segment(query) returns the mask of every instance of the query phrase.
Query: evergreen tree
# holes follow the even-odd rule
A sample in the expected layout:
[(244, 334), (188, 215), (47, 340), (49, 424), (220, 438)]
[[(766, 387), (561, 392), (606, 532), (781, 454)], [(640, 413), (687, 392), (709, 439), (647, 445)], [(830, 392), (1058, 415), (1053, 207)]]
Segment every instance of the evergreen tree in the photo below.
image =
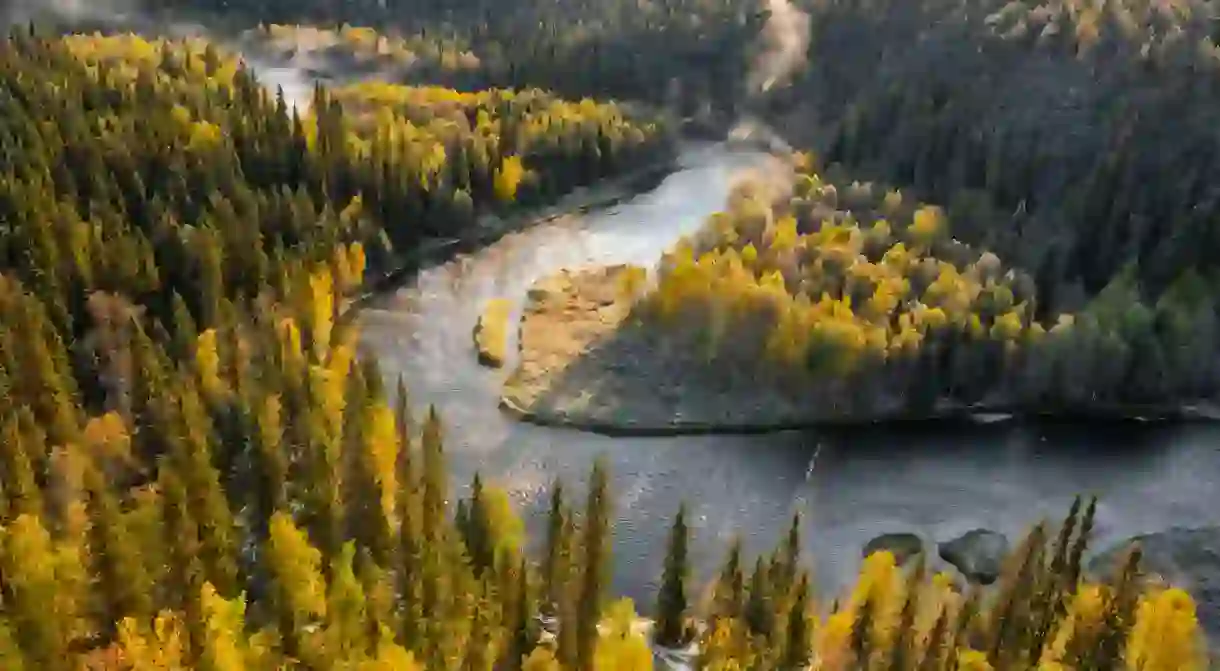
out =
[(657, 628), (656, 639), (658, 644), (669, 647), (679, 647), (685, 642), (687, 635), (687, 611), (686, 580), (689, 573), (688, 553), (689, 533), (685, 520), (687, 508), (682, 504), (672, 526), (662, 582), (657, 605)]
[(143, 621), (153, 615), (152, 584), (145, 570), (145, 565), (138, 553), (138, 546), (128, 528), (127, 523), (111, 490), (102, 480), (102, 475), (96, 468), (86, 467), (85, 476), (88, 491), (89, 533), (89, 558), (92, 564), (91, 571), (97, 578), (102, 603), (100, 620), (108, 630), (121, 621), (124, 617), (131, 616)]
[(609, 569), (611, 503), (609, 499), (609, 482), (604, 462), (599, 458), (594, 464), (591, 474), (588, 497), (586, 505), (582, 542), (582, 568), (576, 626), (576, 668), (580, 671), (592, 671), (597, 637), (597, 630)]
[(733, 619), (742, 617), (745, 612), (746, 602), (746, 594), (744, 576), (742, 564), (742, 542), (740, 536), (735, 536), (732, 541), (723, 566), (717, 578), (714, 588), (713, 617)]
[(552, 615), (566, 586), (568, 566), (567, 548), (570, 540), (564, 536), (568, 514), (563, 497), (564, 492), (562, 483), (557, 480), (553, 483), (547, 526), (546, 547), (542, 570), (544, 578), (543, 608)]
[(786, 639), (784, 644), (783, 667), (787, 669), (803, 669), (807, 666), (813, 650), (811, 631), (809, 620), (809, 592), (808, 575), (802, 572), (796, 587), (795, 600), (788, 614), (788, 619), (786, 627)]

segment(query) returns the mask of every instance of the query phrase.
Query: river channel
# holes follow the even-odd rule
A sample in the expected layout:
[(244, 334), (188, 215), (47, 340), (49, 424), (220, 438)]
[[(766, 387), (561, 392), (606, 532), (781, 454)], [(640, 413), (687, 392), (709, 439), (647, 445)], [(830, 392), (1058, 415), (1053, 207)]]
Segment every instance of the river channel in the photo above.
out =
[(719, 563), (730, 537), (740, 533), (748, 551), (766, 551), (785, 533), (794, 510), (805, 513), (804, 547), (822, 592), (838, 592), (854, 574), (865, 542), (886, 532), (915, 532), (930, 542), (947, 540), (979, 526), (1017, 536), (1040, 517), (1061, 519), (1075, 493), (1101, 495), (1096, 528), (1098, 549), (1140, 533), (1220, 523), (1220, 429), (1201, 425), (1078, 425), (1005, 422), (790, 433), (761, 436), (697, 436), (653, 439), (608, 437), (517, 423), (497, 410), (498, 389), (504, 373), (479, 367), (472, 350), (470, 332), (483, 305), (491, 298), (520, 299), (532, 281), (565, 267), (626, 261), (652, 265), (664, 249), (723, 206), (731, 185), (743, 170), (766, 163), (768, 156), (712, 144), (686, 147), (675, 171), (653, 190), (612, 206), (534, 226), (475, 252), (427, 269), (361, 307), (362, 347), (378, 356), (388, 382), (404, 376), (416, 408), (435, 403), (446, 422), (446, 446), (455, 494), (464, 494), (475, 471), (508, 490), (520, 506), (536, 541), (541, 539), (550, 482), (560, 476), (577, 496), (594, 457), (604, 454), (611, 471), (616, 506), (614, 591), (635, 598), (642, 612), (650, 611), (662, 565), (669, 522), (681, 502), (690, 504), (696, 573), (705, 578)]

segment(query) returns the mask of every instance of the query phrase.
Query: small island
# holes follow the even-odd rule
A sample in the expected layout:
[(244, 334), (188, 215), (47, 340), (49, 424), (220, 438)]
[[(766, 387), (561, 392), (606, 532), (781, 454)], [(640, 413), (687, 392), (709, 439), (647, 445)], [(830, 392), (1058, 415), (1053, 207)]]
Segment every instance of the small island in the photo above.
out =
[(472, 335), (480, 364), (493, 368), (501, 368), (506, 360), (507, 340), (507, 328), (511, 307), (511, 303), (505, 299), (494, 299), (489, 302), (476, 322)]
[[(1075, 310), (1049, 309), (1042, 303), (1048, 293), (1030, 273), (952, 235), (950, 211), (881, 186), (838, 179), (834, 166), (823, 173), (808, 155), (797, 154), (788, 173), (745, 182), (734, 192), (726, 211), (712, 216), (702, 229), (667, 252), (650, 280), (646, 269), (632, 266), (572, 269), (538, 282), (529, 290), (520, 324), (519, 363), (505, 384), (501, 407), (527, 421), (614, 434), (742, 433), (792, 429), (828, 424), (940, 419), (989, 412), (1123, 418), (1183, 417), (1214, 398), (1213, 382), (1192, 362), (1209, 344), (1198, 336), (1209, 314), (1199, 309), (1198, 278), (1188, 273), (1150, 305), (1131, 272), (1121, 274)], [(995, 219), (997, 211), (980, 202), (954, 216)]]

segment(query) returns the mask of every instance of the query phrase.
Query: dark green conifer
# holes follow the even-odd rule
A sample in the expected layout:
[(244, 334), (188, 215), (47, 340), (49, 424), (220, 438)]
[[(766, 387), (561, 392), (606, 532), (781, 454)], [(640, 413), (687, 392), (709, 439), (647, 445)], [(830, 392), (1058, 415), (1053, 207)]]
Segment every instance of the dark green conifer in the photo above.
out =
[(102, 479), (102, 475), (95, 467), (89, 466), (85, 472), (87, 495), (87, 508), (90, 519), (88, 539), (91, 572), (96, 576), (101, 604), (101, 621), (109, 632), (124, 617), (131, 616), (142, 622), (153, 614), (151, 595), (152, 585), (145, 570), (145, 566), (136, 553), (138, 549), (135, 540), (129, 532), (118, 502), (110, 488)]
[(752, 632), (765, 638), (769, 637), (773, 630), (774, 606), (768, 573), (763, 560), (760, 556), (756, 561), (754, 570), (750, 580), (749, 593), (745, 611), (746, 622)]
[(689, 542), (689, 532), (685, 521), (686, 507), (684, 503), (679, 509), (672, 526), (657, 607), (656, 640), (659, 645), (670, 647), (678, 647), (686, 642), (687, 634), (686, 618), (688, 605), (686, 590), (686, 581), (689, 574), (688, 546)]
[(592, 671), (594, 654), (598, 634), (597, 630), (610, 566), (610, 523), (611, 506), (608, 476), (603, 458), (595, 461), (591, 475), (584, 520), (582, 543), (583, 569), (577, 609), (576, 671)]
[(742, 562), (742, 542), (740, 536), (734, 536), (724, 564), (718, 576), (714, 588), (713, 601), (713, 616), (717, 618), (741, 618), (745, 611), (746, 602), (745, 583)]
[(795, 598), (788, 615), (786, 630), (786, 639), (784, 643), (783, 668), (803, 671), (807, 666), (813, 650), (812, 634), (809, 619), (809, 581), (807, 573), (801, 572), (795, 588)]

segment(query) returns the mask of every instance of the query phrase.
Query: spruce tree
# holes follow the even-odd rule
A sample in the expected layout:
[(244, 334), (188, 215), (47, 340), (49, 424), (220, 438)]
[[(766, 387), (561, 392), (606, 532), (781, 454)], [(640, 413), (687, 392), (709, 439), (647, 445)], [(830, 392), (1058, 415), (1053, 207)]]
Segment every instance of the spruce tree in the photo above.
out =
[(599, 458), (594, 464), (591, 476), (585, 515), (582, 541), (583, 569), (577, 613), (576, 671), (592, 671), (602, 605), (609, 569), (611, 500), (610, 502), (608, 474), (603, 460)]
[(668, 647), (680, 647), (686, 640), (686, 621), (688, 604), (686, 590), (686, 581), (689, 574), (688, 551), (689, 533), (685, 520), (687, 507), (683, 504), (676, 515), (671, 531), (663, 576), (657, 606), (657, 625), (656, 642), (660, 645)]
[(740, 536), (734, 536), (724, 564), (717, 579), (714, 589), (713, 617), (732, 619), (743, 617), (745, 611), (746, 597), (745, 582), (742, 561), (742, 542)]
[(802, 573), (797, 583), (794, 603), (789, 612), (786, 628), (786, 639), (784, 645), (783, 664), (784, 668), (801, 671), (806, 667), (812, 654), (812, 639), (809, 618), (809, 582), (807, 573)]
[(748, 600), (745, 611), (745, 619), (752, 632), (763, 637), (769, 637), (773, 630), (773, 620), (774, 616), (773, 597), (767, 571), (763, 560), (760, 556), (756, 562), (750, 581)]
[(542, 596), (544, 612), (553, 615), (561, 596), (561, 592), (566, 586), (568, 564), (566, 556), (568, 540), (564, 535), (567, 513), (564, 501), (563, 483), (557, 480), (553, 484), (547, 528), (546, 547), (543, 566), (544, 591)]
[(535, 642), (535, 623), (534, 596), (530, 588), (529, 567), (526, 559), (522, 557), (513, 572), (517, 582), (513, 594), (512, 612), (507, 614), (505, 619), (511, 627), (509, 634), (510, 638), (507, 656), (505, 661), (509, 669), (520, 669)]
[(441, 421), (435, 407), (431, 406), (423, 428), (422, 438), (423, 464), (422, 502), (423, 528), (423, 537), (430, 542), (438, 542), (445, 527), (445, 509), (447, 498), (447, 478), (445, 466)]
[(151, 583), (145, 571), (145, 565), (137, 555), (138, 547), (128, 528), (114, 494), (102, 480), (102, 474), (94, 467), (87, 467), (85, 475), (88, 494), (89, 534), (89, 557), (92, 563), (91, 571), (97, 578), (102, 603), (101, 620), (108, 632), (124, 617), (132, 616), (142, 621), (152, 615)]

